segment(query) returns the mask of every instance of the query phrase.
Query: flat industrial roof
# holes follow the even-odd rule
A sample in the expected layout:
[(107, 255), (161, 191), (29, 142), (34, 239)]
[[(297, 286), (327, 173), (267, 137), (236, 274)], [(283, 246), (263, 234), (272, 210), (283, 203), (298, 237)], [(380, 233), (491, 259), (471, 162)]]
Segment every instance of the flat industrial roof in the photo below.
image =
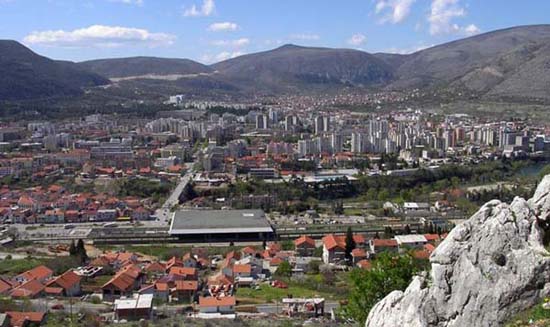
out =
[(172, 234), (206, 234), (229, 233), (258, 233), (263, 232), (272, 234), (273, 230), (262, 210), (179, 210), (174, 213), (169, 233)]

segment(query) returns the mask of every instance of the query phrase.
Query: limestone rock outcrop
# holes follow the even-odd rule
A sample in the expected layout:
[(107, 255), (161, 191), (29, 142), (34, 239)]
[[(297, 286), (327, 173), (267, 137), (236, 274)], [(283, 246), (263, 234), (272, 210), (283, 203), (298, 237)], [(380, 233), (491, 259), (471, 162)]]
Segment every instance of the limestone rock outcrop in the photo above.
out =
[(509, 205), (498, 200), (488, 202), (468, 220), (454, 228), (430, 257), (431, 269), (430, 273), (416, 276), (405, 291), (393, 291), (373, 307), (368, 316), (366, 327), (393, 327), (398, 326), (417, 327), (432, 326), (436, 327), (493, 326), (501, 326), (513, 315), (534, 305), (550, 293), (550, 253), (543, 247), (544, 226), (550, 223), (550, 174), (540, 183), (533, 197), (527, 201), (517, 196)]

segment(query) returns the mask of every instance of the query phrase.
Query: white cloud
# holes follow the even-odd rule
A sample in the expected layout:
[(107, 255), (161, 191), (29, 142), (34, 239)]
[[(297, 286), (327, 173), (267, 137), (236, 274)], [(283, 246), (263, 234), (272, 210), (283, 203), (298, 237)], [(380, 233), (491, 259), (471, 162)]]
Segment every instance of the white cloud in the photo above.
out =
[(359, 46), (365, 43), (366, 41), (366, 36), (362, 34), (358, 33), (353, 35), (348, 39), (347, 43), (353, 46)]
[(478, 34), (482, 31), (476, 26), (477, 25), (471, 24), (464, 28), (465, 35), (473, 35)]
[(402, 54), (409, 54), (426, 49), (434, 46), (434, 44), (427, 45), (422, 43), (408, 48), (399, 48), (395, 47), (387, 49), (386, 48), (383, 52), (387, 53)]
[(201, 61), (208, 64), (222, 61), (240, 56), (245, 54), (244, 52), (238, 51), (224, 51), (214, 55), (210, 54), (206, 54), (200, 57)]
[(450, 34), (456, 34), (473, 35), (479, 33), (480, 29), (476, 25), (472, 24), (465, 27), (454, 22), (455, 19), (465, 17), (467, 13), (464, 7), (460, 4), (460, 0), (432, 0), (430, 13), (428, 17), (429, 29), (431, 35)]
[(110, 2), (114, 2), (126, 4), (131, 5), (136, 5), (140, 6), (143, 5), (144, 1), (142, 0), (109, 0)]
[(384, 23), (389, 22), (394, 24), (402, 22), (410, 13), (411, 7), (416, 0), (377, 0), (376, 4), (375, 13), (384, 15), (383, 16), (380, 22)]
[(294, 34), (290, 35), (291, 40), (292, 39), (299, 40), (319, 40), (320, 38), (320, 36), (316, 34), (301, 33), (299, 34)]
[(192, 17), (209, 16), (213, 14), (215, 9), (215, 5), (214, 0), (203, 0), (202, 4), (199, 8), (195, 5), (193, 5), (189, 8), (184, 10), (183, 16), (187, 17)]
[(239, 29), (239, 27), (236, 23), (228, 22), (217, 22), (219, 23), (214, 23), (209, 26), (207, 30), (215, 32), (228, 31), (235, 31)]
[(250, 40), (247, 38), (238, 38), (240, 39), (230, 40), (216, 40), (211, 42), (212, 45), (219, 46), (228, 47), (226, 46), (235, 47), (241, 47), (246, 46), (250, 44)]
[(176, 38), (174, 35), (162, 33), (153, 33), (144, 29), (115, 26), (93, 25), (88, 27), (70, 31), (58, 30), (35, 31), (24, 37), (24, 42), (28, 44), (33, 44), (66, 47), (114, 47), (126, 45), (159, 46), (164, 46), (173, 44)]

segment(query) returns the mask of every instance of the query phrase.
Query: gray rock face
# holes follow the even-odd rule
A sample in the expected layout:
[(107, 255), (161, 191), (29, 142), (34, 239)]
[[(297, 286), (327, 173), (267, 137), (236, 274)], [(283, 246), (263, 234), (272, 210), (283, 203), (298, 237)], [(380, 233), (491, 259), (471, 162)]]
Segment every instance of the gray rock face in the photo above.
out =
[(490, 326), (500, 326), (513, 315), (535, 304), (550, 293), (550, 254), (545, 249), (542, 242), (544, 233), (539, 225), (550, 220), (550, 175), (547, 175), (538, 187), (533, 198), (527, 201), (517, 196), (510, 205), (496, 200), (489, 201), (475, 214), (465, 222), (453, 229), (446, 239), (439, 245), (430, 258), (431, 272), (416, 277), (404, 292), (396, 291), (391, 293), (373, 307), (368, 316), (366, 327), (390, 327), (401, 326), (414, 327), (435, 326), (439, 327)]

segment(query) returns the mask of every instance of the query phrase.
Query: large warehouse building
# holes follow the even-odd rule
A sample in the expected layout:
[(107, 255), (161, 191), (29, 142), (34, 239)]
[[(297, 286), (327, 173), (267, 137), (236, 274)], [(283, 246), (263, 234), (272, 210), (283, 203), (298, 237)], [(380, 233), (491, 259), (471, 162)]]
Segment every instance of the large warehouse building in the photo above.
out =
[(170, 235), (176, 236), (185, 241), (216, 242), (255, 241), (271, 240), (274, 235), (274, 231), (262, 210), (180, 210), (173, 213), (172, 221), (169, 230)]

